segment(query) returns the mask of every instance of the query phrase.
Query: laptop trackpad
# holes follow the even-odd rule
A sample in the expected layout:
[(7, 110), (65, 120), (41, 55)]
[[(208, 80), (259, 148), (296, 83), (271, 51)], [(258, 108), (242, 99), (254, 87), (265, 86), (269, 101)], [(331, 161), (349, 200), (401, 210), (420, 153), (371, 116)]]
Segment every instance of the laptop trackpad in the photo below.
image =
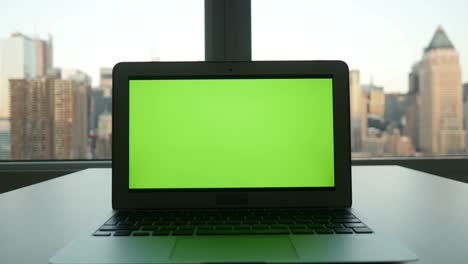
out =
[(180, 261), (190, 261), (211, 262), (220, 261), (224, 262), (245, 261), (291, 260), (296, 260), (298, 256), (294, 247), (288, 236), (221, 236), (217, 237), (178, 237), (175, 245), (172, 251), (171, 260)]

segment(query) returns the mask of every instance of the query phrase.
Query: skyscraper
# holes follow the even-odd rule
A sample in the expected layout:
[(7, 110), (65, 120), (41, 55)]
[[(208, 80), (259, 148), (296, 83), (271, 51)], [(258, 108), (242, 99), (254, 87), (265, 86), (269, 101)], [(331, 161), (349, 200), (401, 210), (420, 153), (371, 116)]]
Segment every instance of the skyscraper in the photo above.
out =
[(104, 97), (111, 97), (112, 95), (112, 68), (101, 68), (100, 71), (100, 89), (102, 89), (104, 94)]
[(52, 69), (53, 65), (53, 60), (52, 53), (53, 55), (52, 44), (52, 39), (51, 35), (49, 35), (49, 39), (47, 41), (39, 38), (35, 38), (34, 40), (35, 46), (36, 75), (39, 76), (46, 76), (48, 72)]
[(361, 93), (360, 74), (358, 70), (351, 70), (349, 74), (350, 78), (349, 82), (350, 84), (350, 106), (351, 128), (351, 147), (353, 152), (357, 152), (361, 151), (362, 145), (362, 128), (361, 124), (362, 120), (362, 98)]
[(468, 133), (466, 132), (468, 128), (468, 83), (465, 83), (463, 86), (463, 103), (464, 111), (463, 109), (464, 115), (464, 120), (465, 138), (465, 149), (468, 154)]
[(8, 38), (0, 39), (0, 117), (9, 117), (10, 110), (9, 79), (18, 79), (31, 78), (36, 76), (36, 55), (35, 57), (36, 50), (34, 41), (30, 38), (19, 33), (14, 33)]
[(392, 123), (396, 124), (400, 129), (402, 126), (402, 118), (404, 114), (404, 110), (406, 106), (406, 95), (397, 93), (387, 93), (389, 94), (385, 94), (385, 105), (384, 120), (389, 123)]
[(385, 96), (383, 87), (376, 86), (372, 84), (370, 85), (369, 94), (369, 115), (371, 115), (382, 119), (384, 118), (385, 108)]
[(361, 87), (361, 133), (361, 137), (363, 141), (367, 136), (368, 134), (368, 92), (362, 89), (362, 85)]
[(411, 71), (409, 74), (409, 90), (407, 96), (405, 115), (406, 120), (406, 124), (404, 130), (410, 139), (416, 149), (420, 148), (419, 122), (420, 108), (420, 97), (419, 80), (420, 62), (416, 62), (412, 67)]
[(395, 128), (389, 128), (384, 138), (385, 142), (384, 147), (384, 151), (386, 155), (395, 156), (409, 156), (414, 154), (414, 150), (410, 139), (406, 136), (402, 136), (399, 129)]
[(377, 129), (373, 128), (369, 128), (368, 131), (367, 135), (363, 140), (363, 150), (361, 151), (365, 152), (368, 156), (383, 156), (384, 152), (385, 139), (386, 138), (381, 135), (381, 131)]
[(96, 158), (101, 159), (110, 159), (112, 156), (112, 143), (111, 145), (112, 137), (112, 116), (109, 111), (105, 110), (102, 114), (99, 115), (98, 120), (97, 139), (96, 144), (96, 148), (95, 155), (96, 153)]
[(420, 67), (419, 86), (421, 99), (419, 120), (420, 128), (420, 144), (423, 152), (429, 154), (455, 154), (464, 152), (465, 144), (465, 133), (463, 126), (462, 94), (461, 73), (458, 53), (442, 28), (438, 27), (429, 45), (425, 48)]
[(94, 158), (100, 159), (105, 158), (110, 158), (110, 154), (104, 154), (108, 152), (102, 150), (107, 150), (111, 149), (111, 140), (102, 140), (103, 137), (99, 138), (99, 127), (101, 123), (101, 115), (106, 116), (106, 120), (111, 119), (112, 111), (112, 68), (101, 68), (100, 73), (100, 86), (95, 89), (93, 89), (90, 98), (89, 125), (91, 144), (91, 149)]
[(8, 38), (0, 39), (0, 117), (8, 117), (10, 112), (9, 107), (10, 103), (9, 96), (9, 79), (24, 79), (33, 78), (37, 76), (45, 76), (48, 70), (52, 68), (52, 40), (50, 36), (48, 41), (42, 40), (38, 38), (31, 38), (20, 33), (14, 33)]
[(0, 119), (0, 160), (7, 160), (11, 159), (11, 150), (10, 139), (9, 122), (8, 120), (4, 120)]
[(54, 158), (53, 125), (53, 109), (51, 104), (53, 91), (50, 84), (53, 80), (41, 78), (32, 80), (21, 79), (17, 79), (10, 80), (11, 110), (11, 158), (15, 160), (35, 160), (50, 159)]
[(30, 79), (39, 76), (44, 76), (48, 70), (52, 68), (52, 44), (50, 36), (48, 42), (38, 39), (40, 38), (33, 39), (20, 33), (14, 33), (8, 38), (0, 39), (0, 120), (2, 120), (1, 132), (2, 136), (0, 143), (0, 159), (6, 159), (11, 157), (10, 148), (10, 142), (8, 141), (11, 137), (10, 132), (10, 86), (9, 79)]
[(54, 93), (54, 98), (53, 102), (54, 108), (54, 154), (57, 159), (83, 159), (87, 157), (88, 127), (87, 117), (88, 118), (87, 94), (89, 90), (90, 80), (84, 73), (79, 73), (66, 80), (55, 80), (53, 85)]
[(13, 159), (83, 159), (87, 157), (87, 141), (88, 137), (87, 118), (87, 95), (90, 83), (89, 77), (82, 73), (78, 73), (67, 80), (59, 79), (60, 76), (50, 77), (41, 77), (33, 79), (10, 80), (11, 94), (11, 146)]

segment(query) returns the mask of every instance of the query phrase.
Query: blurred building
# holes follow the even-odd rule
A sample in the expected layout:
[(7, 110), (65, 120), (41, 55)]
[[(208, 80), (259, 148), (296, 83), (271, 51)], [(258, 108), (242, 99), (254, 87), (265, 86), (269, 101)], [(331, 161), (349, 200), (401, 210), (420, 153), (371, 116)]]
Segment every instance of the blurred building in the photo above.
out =
[(77, 73), (66, 80), (50, 76), (32, 79), (19, 79), (10, 81), (11, 99), (11, 143), (12, 159), (82, 159), (86, 158), (88, 130), (87, 125), (87, 95), (90, 83), (90, 79), (83, 73)]
[(31, 38), (20, 33), (13, 33), (10, 37), (6, 38), (0, 39), (0, 117), (9, 117), (10, 111), (9, 79), (27, 79), (46, 75), (48, 69), (51, 69), (53, 64), (52, 57), (52, 40), (50, 36), (48, 41), (42, 40), (38, 38)]
[(406, 136), (402, 136), (399, 129), (395, 128), (391, 128), (386, 132), (384, 139), (385, 140), (384, 147), (384, 151), (386, 155), (393, 156), (409, 156), (414, 155), (415, 151), (411, 143), (411, 140)]
[(404, 132), (408, 135), (415, 148), (419, 150), (420, 146), (420, 142), (419, 127), (420, 123), (419, 118), (420, 112), (420, 95), (419, 80), (420, 62), (416, 62), (418, 63), (413, 64), (411, 71), (409, 75), (409, 90), (407, 94), (405, 114), (406, 124), (404, 128)]
[(464, 120), (465, 138), (465, 149), (468, 154), (468, 133), (466, 132), (468, 128), (468, 83), (465, 83), (463, 86), (463, 98), (464, 116)]
[(383, 87), (377, 86), (371, 84), (369, 88), (368, 103), (368, 111), (369, 115), (372, 115), (380, 117), (383, 119), (384, 118), (385, 110), (385, 96)]
[(98, 116), (98, 120), (97, 137), (96, 144), (96, 148), (95, 152), (96, 156), (95, 158), (102, 159), (110, 159), (112, 156), (112, 114), (107, 110)]
[(382, 135), (381, 131), (378, 130), (373, 128), (369, 128), (368, 131), (366, 138), (363, 139), (363, 147), (362, 152), (366, 153), (365, 154), (364, 156), (383, 156), (384, 154), (384, 149), (385, 139)]
[(10, 128), (9, 121), (0, 119), (0, 160), (10, 160), (11, 158), (11, 153), (10, 134)]
[(55, 80), (41, 79), (32, 80), (22, 79), (13, 79), (9, 81), (10, 85), (11, 105), (11, 158), (15, 160), (35, 160), (50, 159), (54, 158), (53, 121), (53, 92), (52, 85)]
[(463, 86), (463, 102), (467, 102), (468, 100), (468, 83), (464, 83)]
[(112, 95), (112, 68), (106, 68), (104, 67), (100, 69), (100, 88), (101, 90), (102, 88), (104, 97), (111, 97)]
[(423, 152), (429, 154), (458, 154), (464, 152), (465, 146), (465, 132), (463, 128), (463, 117), (461, 71), (458, 53), (442, 28), (440, 26), (436, 31), (428, 47), (425, 48), (421, 63), (419, 74), (420, 104), (420, 113), (419, 117), (420, 131), (420, 145)]
[(19, 33), (14, 33), (8, 38), (0, 39), (0, 117), (9, 117), (10, 110), (9, 79), (16, 79), (31, 78), (36, 76), (36, 68), (35, 45), (34, 40)]
[[(112, 68), (101, 68), (100, 73), (100, 86), (92, 89), (91, 95), (89, 99), (90, 104), (89, 105), (89, 124), (90, 146), (93, 158), (100, 159), (106, 159), (111, 157), (105, 153), (104, 157), (99, 155), (103, 155), (105, 149), (111, 149), (111, 141), (104, 141), (101, 139), (103, 138), (99, 139), (100, 116), (112, 116)], [(108, 144), (104, 147), (103, 144)], [(98, 144), (100, 145), (98, 151)]]
[(351, 129), (351, 148), (353, 152), (357, 152), (361, 151), (362, 145), (362, 140), (363, 136), (362, 125), (361, 126), (363, 115), (362, 106), (362, 96), (360, 80), (360, 75), (358, 70), (353, 70), (349, 72), (350, 81), (349, 79), (350, 87), (350, 107)]
[(83, 159), (87, 158), (88, 147), (88, 93), (90, 89), (90, 78), (85, 74), (81, 72), (77, 72), (66, 79), (55, 80), (53, 85), (54, 93), (54, 137), (55, 145), (54, 151), (56, 159)]
[(367, 91), (361, 89), (361, 136), (362, 134), (361, 138), (363, 139), (367, 137), (368, 125), (368, 92), (365, 92)]
[(0, 158), (5, 157), (11, 158), (11, 145), (10, 100), (10, 79), (30, 79), (39, 76), (44, 76), (48, 70), (52, 68), (53, 63), (52, 58), (52, 40), (50, 36), (48, 41), (37, 38), (31, 38), (20, 33), (13, 33), (7, 38), (0, 39), (0, 118), (2, 121), (2, 125), (0, 129), (1, 138), (0, 143)]
[(43, 40), (39, 38), (38, 37), (34, 38), (36, 58), (36, 76), (46, 76), (48, 73), (53, 67), (53, 54), (52, 41), (52, 37), (53, 36), (49, 35), (48, 40)]
[(367, 126), (368, 130), (370, 128), (383, 132), (386, 130), (386, 123), (382, 116), (373, 115), (369, 114), (367, 117)]
[(404, 119), (404, 115), (406, 107), (406, 98), (407, 100), (406, 94), (392, 93), (388, 93), (390, 94), (385, 94), (385, 105), (384, 120), (388, 123), (396, 124), (401, 130), (403, 127), (403, 123), (405, 123)]

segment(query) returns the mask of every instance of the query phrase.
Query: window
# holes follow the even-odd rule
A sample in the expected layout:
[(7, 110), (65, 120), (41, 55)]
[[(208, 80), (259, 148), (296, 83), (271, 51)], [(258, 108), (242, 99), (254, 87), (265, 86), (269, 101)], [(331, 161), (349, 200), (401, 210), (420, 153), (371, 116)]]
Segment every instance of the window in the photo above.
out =
[(384, 2), (367, 0), (351, 1), (338, 0), (322, 1), (293, 0), (285, 1), (252, 0), (252, 56), (254, 60), (335, 59), (346, 61), (350, 67), (350, 90), (352, 149), (354, 158), (385, 157), (409, 157), (463, 155), (468, 151), (467, 127), (468, 123), (468, 39), (464, 25), (468, 23), (468, 18), (463, 10), (468, 8), (467, 2), (454, 0), (442, 1), (400, 1)]
[(58, 0), (24, 1), (8, 1), (2, 4), (2, 15), (0, 19), (0, 160), (64, 160), (111, 159), (112, 115), (112, 66), (121, 61), (191, 61), (204, 60), (204, 1), (181, 0), (169, 1), (140, 0), (128, 1), (95, 1), (85, 0), (72, 3)]
[[(467, 151), (468, 135), (465, 131), (468, 124), (468, 67), (464, 65), (468, 60), (468, 39), (465, 35), (464, 25), (467, 19), (462, 10), (468, 5), (463, 1), (398, 1), (384, 4), (368, 0), (352, 1), (336, 0), (315, 2), (303, 0), (279, 1), (252, 0), (252, 60), (337, 59), (346, 61), (350, 67), (351, 126), (353, 157), (411, 157), (464, 155)], [(111, 151), (111, 67), (118, 61), (179, 60), (204, 60), (204, 1), (97, 1), (82, 1), (74, 5), (56, 0), (41, 1), (10, 1), (1, 8), (6, 11), (0, 19), (0, 160), (109, 159)]]

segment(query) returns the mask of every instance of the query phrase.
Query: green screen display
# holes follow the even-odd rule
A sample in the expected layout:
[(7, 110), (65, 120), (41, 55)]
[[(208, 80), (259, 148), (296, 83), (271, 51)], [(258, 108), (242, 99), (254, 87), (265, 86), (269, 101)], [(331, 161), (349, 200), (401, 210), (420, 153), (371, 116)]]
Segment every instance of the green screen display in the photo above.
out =
[(230, 79), (190, 80), (129, 80), (129, 189), (214, 188), (258, 188), (281, 187), (334, 187), (333, 103), (332, 94), (332, 79)]

